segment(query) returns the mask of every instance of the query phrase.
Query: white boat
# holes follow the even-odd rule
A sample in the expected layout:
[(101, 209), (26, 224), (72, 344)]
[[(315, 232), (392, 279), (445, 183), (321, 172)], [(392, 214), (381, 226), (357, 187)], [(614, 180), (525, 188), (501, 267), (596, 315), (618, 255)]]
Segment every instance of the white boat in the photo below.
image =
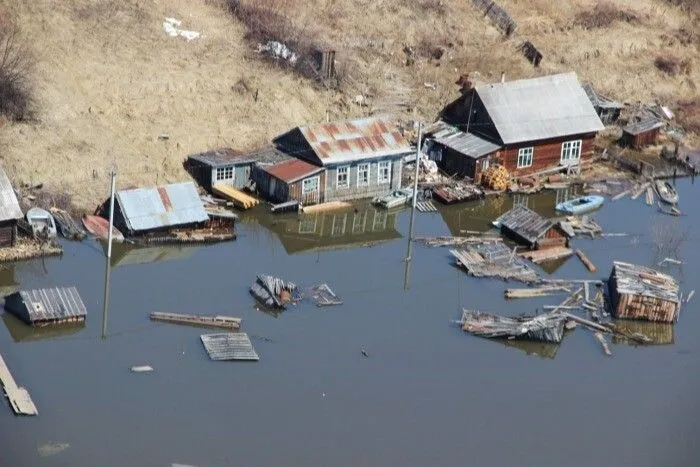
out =
[(373, 198), (372, 204), (383, 207), (388, 209), (409, 204), (413, 198), (413, 188), (403, 188), (398, 190), (393, 191), (387, 195)]
[(656, 180), (655, 184), (656, 190), (662, 202), (673, 205), (678, 202), (679, 198), (678, 194), (675, 189), (671, 184), (666, 181), (662, 180)]
[(587, 195), (556, 204), (555, 209), (559, 211), (574, 215), (586, 212), (599, 208), (604, 202), (604, 197), (597, 195)]
[(47, 211), (37, 207), (35, 207), (28, 210), (26, 214), (26, 218), (31, 227), (35, 237), (44, 238), (56, 238), (57, 232), (55, 221), (52, 215)]

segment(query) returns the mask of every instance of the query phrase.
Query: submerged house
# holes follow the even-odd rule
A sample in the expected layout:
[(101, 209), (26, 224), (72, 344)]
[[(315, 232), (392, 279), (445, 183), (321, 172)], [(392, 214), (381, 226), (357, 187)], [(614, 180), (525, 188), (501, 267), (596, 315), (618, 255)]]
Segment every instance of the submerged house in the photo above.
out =
[(5, 297), (4, 309), (30, 326), (44, 326), (52, 324), (73, 323), (86, 321), (87, 310), (76, 288), (72, 287), (59, 287), (53, 288), (19, 291)]
[(252, 166), (257, 160), (248, 154), (237, 152), (230, 148), (220, 148), (192, 155), (191, 155), (184, 161), (183, 166), (197, 182), (200, 186), (204, 187), (207, 191), (211, 192), (213, 186), (218, 183), (229, 185), (235, 188), (242, 188), (248, 185), (250, 178)]
[(680, 309), (679, 286), (675, 279), (671, 276), (646, 267), (615, 261), (608, 282), (609, 292), (612, 305), (612, 315), (617, 318), (638, 319), (657, 322), (672, 323), (677, 319)]
[(413, 152), (409, 144), (395, 125), (384, 119), (376, 117), (355, 120), (297, 127), (273, 140), (278, 150), (318, 167), (322, 167), (325, 172), (324, 186), (318, 188), (320, 198), (318, 202), (369, 198), (401, 187), (403, 157)]
[[(196, 187), (193, 182), (183, 182), (159, 187), (130, 189), (118, 191), (115, 196), (114, 224), (124, 235), (141, 235), (150, 233), (167, 231), (174, 228), (190, 228), (199, 227), (209, 222), (209, 217), (200, 198)], [(109, 208), (109, 201), (103, 207), (103, 212)]]
[[(444, 109), (441, 116), (443, 121), (455, 127), (455, 135), (432, 138), (434, 147), (432, 156), (441, 168), (451, 175), (455, 174), (479, 180), (479, 174), (494, 163), (502, 164), (514, 177), (553, 167), (577, 165), (580, 161), (593, 155), (593, 142), (596, 135), (604, 126), (575, 74), (571, 72), (529, 79), (478, 85), (463, 90), (463, 95)], [(489, 151), (486, 142), (494, 145)], [(449, 144), (460, 139), (460, 144)], [(474, 160), (466, 163), (465, 158)]]
[(286, 201), (295, 200), (304, 205), (316, 204), (325, 201), (326, 173), (325, 168), (297, 159), (291, 159), (280, 163), (267, 166), (259, 166), (255, 168), (256, 173), (255, 177), (257, 190), (260, 195), (274, 202), (282, 203)]
[(558, 224), (549, 219), (544, 218), (537, 213), (524, 206), (520, 205), (515, 207), (498, 218), (495, 223), (501, 229), (502, 233), (531, 250), (541, 250), (556, 247), (564, 247), (568, 246), (568, 237)]
[(15, 193), (10, 181), (2, 167), (0, 167), (0, 247), (9, 247), (14, 246), (17, 236), (17, 222), (24, 217)]

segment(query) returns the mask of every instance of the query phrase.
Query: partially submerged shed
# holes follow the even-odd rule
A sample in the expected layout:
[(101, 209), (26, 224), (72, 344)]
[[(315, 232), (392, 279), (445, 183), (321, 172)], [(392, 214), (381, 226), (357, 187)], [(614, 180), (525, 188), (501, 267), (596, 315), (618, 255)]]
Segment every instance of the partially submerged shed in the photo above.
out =
[(673, 277), (647, 267), (616, 261), (613, 266), (608, 283), (613, 315), (617, 318), (639, 319), (657, 322), (671, 323), (677, 319), (680, 309), (679, 286)]
[(274, 165), (255, 167), (257, 191), (260, 195), (274, 202), (279, 203), (292, 200), (298, 201), (305, 206), (323, 202), (326, 185), (326, 173), (324, 167), (317, 166), (298, 159), (291, 159)]
[(663, 122), (656, 119), (648, 119), (641, 121), (636, 121), (628, 123), (622, 130), (622, 135), (620, 139), (621, 146), (631, 147), (635, 149), (641, 149), (647, 146), (657, 144), (660, 131), (664, 124)]
[(220, 148), (192, 155), (187, 158), (183, 164), (184, 167), (197, 182), (200, 186), (204, 187), (207, 191), (211, 192), (212, 186), (218, 183), (222, 183), (237, 188), (242, 188), (249, 184), (251, 169), (256, 160), (250, 155), (235, 151), (230, 148)]
[(54, 324), (83, 322), (87, 314), (86, 308), (75, 286), (19, 291), (5, 297), (4, 309), (29, 325), (34, 326), (44, 326)]
[(13, 188), (3, 168), (0, 166), (0, 247), (10, 247), (14, 245), (17, 237), (17, 226), (18, 220), (24, 217)]
[(539, 250), (548, 248), (568, 246), (568, 237), (559, 225), (524, 206), (520, 205), (515, 207), (498, 218), (494, 222), (501, 230), (503, 234), (524, 245), (531, 249), (535, 249)]

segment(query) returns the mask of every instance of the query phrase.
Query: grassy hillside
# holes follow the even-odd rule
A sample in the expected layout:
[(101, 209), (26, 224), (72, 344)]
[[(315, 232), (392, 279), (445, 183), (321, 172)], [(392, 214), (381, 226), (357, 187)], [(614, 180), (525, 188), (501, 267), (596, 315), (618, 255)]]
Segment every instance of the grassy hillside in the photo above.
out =
[[(695, 14), (670, 0), (624, 0), (596, 7), (597, 1), (505, 0), (499, 2), (519, 24), (514, 38), (506, 39), (470, 1), (420, 0), (411, 3), (397, 0), (240, 0), (243, 6), (254, 5), (268, 13), (254, 18), (231, 14), (227, 0), (77, 0), (72, 2), (0, 0), (0, 16), (20, 26), (37, 59), (33, 79), (36, 92), (37, 119), (29, 123), (6, 122), (0, 131), (2, 164), (15, 181), (43, 182), (50, 189), (72, 193), (76, 206), (90, 210), (108, 191), (108, 172), (113, 164), (118, 167), (120, 187), (176, 181), (186, 177), (180, 165), (187, 154), (223, 145), (244, 149), (265, 143), (271, 136), (298, 124), (387, 112), (403, 120), (419, 118), (432, 120), (440, 108), (458, 95), (455, 81), (460, 74), (476, 71), (483, 81), (497, 81), (504, 71), (508, 80), (572, 70), (610, 96), (630, 101), (658, 99), (678, 110), (687, 125), (700, 132), (700, 104), (697, 87), (700, 83), (700, 39), (694, 26)], [(329, 89), (260, 57), (253, 48), (262, 17), (274, 33), (299, 45), (326, 44), (336, 48), (341, 82)], [(200, 31), (203, 36), (192, 41), (166, 35), (162, 25), (165, 16), (182, 20), (182, 28)], [(541, 66), (535, 70), (516, 49), (523, 37), (532, 41), (545, 56)]]

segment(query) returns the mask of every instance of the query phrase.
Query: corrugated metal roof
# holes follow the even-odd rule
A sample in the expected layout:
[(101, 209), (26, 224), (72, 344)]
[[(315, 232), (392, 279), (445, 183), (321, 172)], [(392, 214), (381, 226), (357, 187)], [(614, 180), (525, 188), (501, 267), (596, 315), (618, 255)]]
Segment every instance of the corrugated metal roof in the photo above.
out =
[(165, 227), (171, 227), (208, 221), (208, 216), (193, 182), (184, 182), (160, 187), (131, 189), (119, 191), (116, 196), (120, 208), (128, 228), (132, 231), (141, 231)]
[(195, 160), (209, 165), (215, 167), (243, 164), (248, 164), (256, 161), (255, 159), (246, 154), (234, 150), (230, 148), (219, 148), (216, 149), (189, 156), (189, 159)]
[(0, 221), (4, 221), (12, 219), (20, 219), (24, 216), (19, 205), (18, 201), (11, 183), (4, 170), (1, 166), (0, 169)]
[(535, 244), (548, 230), (554, 226), (553, 221), (542, 217), (535, 212), (524, 206), (516, 206), (498, 218), (495, 222), (505, 228), (511, 231), (524, 239), (531, 244)]
[(235, 333), (225, 333), (205, 334), (200, 336), (202, 342), (209, 356), (213, 360), (249, 360), (256, 361), (260, 359), (255, 351), (247, 334), (242, 332)]
[(433, 134), (434, 141), (469, 157), (476, 159), (499, 150), (500, 146), (470, 133), (463, 132), (457, 128), (444, 122)]
[(299, 130), (316, 155), (324, 164), (344, 162), (395, 155), (401, 155), (411, 152), (411, 147), (399, 131), (397, 126), (385, 119), (374, 117), (355, 120), (299, 127)]
[(323, 167), (319, 167), (304, 161), (296, 159), (282, 162), (263, 168), (264, 171), (288, 184), (293, 183), (301, 179), (315, 174), (324, 170)]
[[(60, 288), (55, 288), (39, 289), (17, 292), (21, 298), (21, 302), (26, 306), (31, 322), (50, 320), (64, 320), (72, 318), (86, 317), (87, 312), (86, 308), (76, 288), (77, 287), (66, 287)], [(12, 303), (12, 300), (6, 303)]]
[(656, 119), (645, 119), (647, 120), (632, 122), (623, 127), (623, 132), (633, 135), (638, 135), (642, 133), (660, 128), (664, 126), (663, 122)]
[(604, 127), (588, 97), (579, 83), (574, 72), (542, 77), (476, 86), (476, 91), (494, 124), (504, 144), (512, 144), (543, 139), (602, 131)]

